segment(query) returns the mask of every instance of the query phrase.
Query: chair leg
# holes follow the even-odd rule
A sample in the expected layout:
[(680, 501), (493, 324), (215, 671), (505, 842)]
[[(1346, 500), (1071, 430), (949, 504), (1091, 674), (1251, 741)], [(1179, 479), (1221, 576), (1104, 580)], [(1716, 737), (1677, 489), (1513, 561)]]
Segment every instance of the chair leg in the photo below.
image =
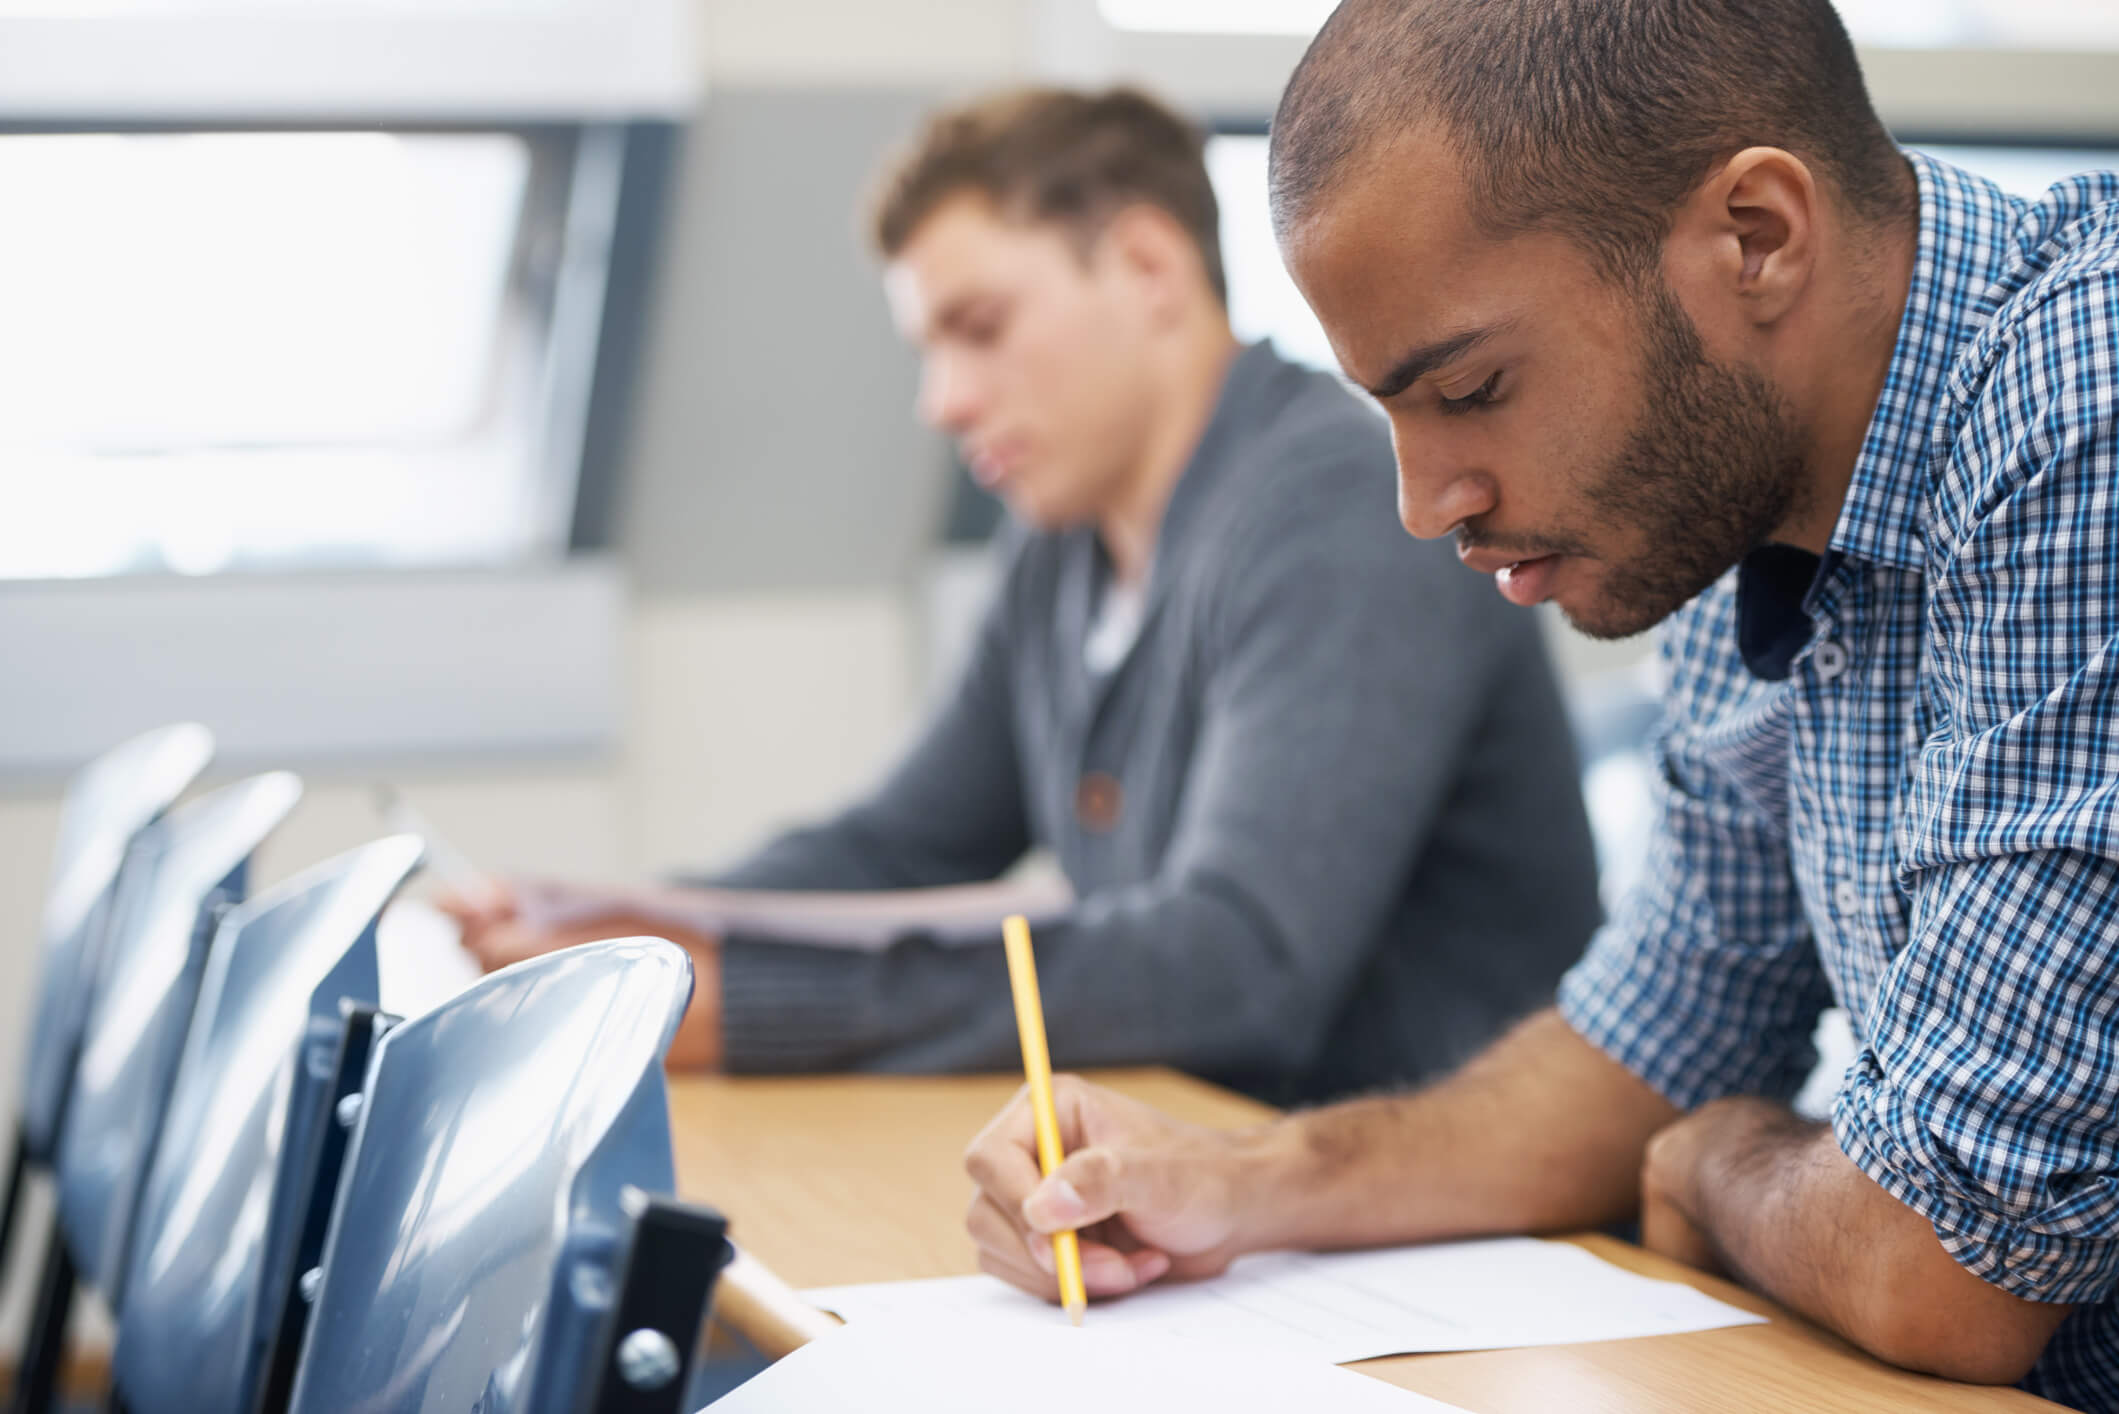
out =
[(75, 1270), (62, 1232), (55, 1222), (52, 1228), (39, 1281), (32, 1321), (22, 1355), (16, 1387), (10, 1409), (12, 1414), (49, 1414), (54, 1409), (59, 1370), (64, 1350), (75, 1285)]
[(18, 1129), (13, 1138), (13, 1153), (4, 1198), (0, 1200), (0, 1286), (4, 1286), (5, 1275), (8, 1269), (8, 1257), (22, 1193), (28, 1175), (27, 1147)]

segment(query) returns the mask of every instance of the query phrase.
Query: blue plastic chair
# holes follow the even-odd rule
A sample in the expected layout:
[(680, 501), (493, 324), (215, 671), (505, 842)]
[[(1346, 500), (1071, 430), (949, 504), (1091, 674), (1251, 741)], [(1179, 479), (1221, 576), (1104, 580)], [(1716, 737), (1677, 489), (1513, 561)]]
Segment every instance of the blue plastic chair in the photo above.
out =
[(86, 765), (72, 778), (63, 803), (41, 933), (39, 971), (14, 1152), (4, 1201), (0, 1201), (0, 1280), (4, 1278), (22, 1190), (29, 1169), (49, 1164), (65, 1105), (110, 895), (131, 839), (182, 794), (212, 757), (212, 735), (198, 724), (177, 724), (133, 738)]
[(157, 1138), (212, 939), (223, 915), (246, 896), (248, 864), (255, 849), (296, 805), (302, 785), (292, 773), (276, 772), (250, 778), (179, 807), (140, 833), (114, 905), (57, 1158), (60, 1222), (77, 1270), (115, 1306), (122, 1294), (127, 1246), (142, 1179)]
[(575, 947), (505, 969), (379, 1041), (315, 1284), (316, 1295), (290, 1408), (297, 1414), (411, 1414), (439, 1409), (474, 1414), (577, 1414), (591, 1410), (676, 1414), (711, 1284), (729, 1253), (719, 1216), (658, 1198), (675, 1184), (663, 1056), (690, 997), (692, 968), (684, 951), (660, 939), (634, 938)]
[(98, 1284), (122, 1275), (122, 1260), (142, 1167), (154, 1144), (211, 932), (225, 909), (245, 895), (250, 856), (296, 804), (302, 790), (296, 776), (282, 772), (253, 777), (180, 806), (140, 830), (129, 846), (107, 914), (94, 978), (87, 990), (87, 1019), (52, 1163), (58, 1183), (56, 1225), (45, 1255), (12, 1408), (23, 1414), (50, 1409), (79, 1271)]
[[(67, 789), (51, 864), (51, 892), (44, 903), (38, 972), (13, 1155), (0, 1208), (0, 1281), (5, 1278), (24, 1186), (35, 1171), (49, 1167), (64, 1124), (85, 1017), (114, 894), (133, 838), (184, 792), (214, 755), (214, 739), (206, 727), (184, 722), (139, 736), (86, 764)], [(60, 1336), (32, 1327), (32, 1344), (23, 1345), (15, 1382), (16, 1406), (56, 1377)], [(45, 1254), (35, 1302), (64, 1304), (72, 1292), (72, 1274), (64, 1269), (64, 1245), (54, 1229), (33, 1245)]]
[[(377, 995), (376, 920), (417, 865), (423, 848), (416, 836), (399, 834), (349, 852), (302, 873), (227, 916), (212, 946), (158, 1145), (144, 1183), (122, 1296), (112, 1370), (116, 1403), (140, 1414), (247, 1414), (257, 1399), (266, 1348), (278, 1319), (277, 1292), (292, 1283), (297, 1242), (307, 1204), (306, 1173), (328, 1133), (351, 1012), (373, 1007)], [(365, 1072), (365, 1038), (356, 1038), (358, 1072)]]

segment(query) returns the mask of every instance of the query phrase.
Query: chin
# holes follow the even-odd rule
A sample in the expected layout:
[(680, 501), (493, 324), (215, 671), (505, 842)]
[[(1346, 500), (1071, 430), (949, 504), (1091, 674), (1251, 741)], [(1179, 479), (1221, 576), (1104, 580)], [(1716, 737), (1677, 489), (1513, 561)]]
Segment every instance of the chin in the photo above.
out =
[(1011, 513), (1018, 521), (1036, 531), (1054, 533), (1070, 530), (1095, 520), (1093, 514), (1059, 500), (1020, 490), (1012, 490), (1004, 498)]
[(1581, 597), (1556, 595), (1552, 600), (1570, 626), (1587, 637), (1602, 641), (1616, 641), (1634, 637), (1655, 627), (1683, 605), (1653, 606), (1631, 603), (1601, 591)]

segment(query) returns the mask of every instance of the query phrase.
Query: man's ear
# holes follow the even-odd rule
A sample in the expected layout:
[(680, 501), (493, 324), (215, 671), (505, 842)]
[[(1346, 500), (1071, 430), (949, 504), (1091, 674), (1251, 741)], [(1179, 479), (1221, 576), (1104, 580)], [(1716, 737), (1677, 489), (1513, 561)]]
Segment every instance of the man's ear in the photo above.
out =
[(1130, 283), (1145, 309), (1159, 322), (1178, 317), (1194, 294), (1194, 287), (1205, 288), (1204, 263), (1195, 244), (1176, 219), (1158, 207), (1139, 202), (1122, 209), (1111, 217), (1099, 239), (1105, 258), (1116, 262), (1119, 275)]
[(1754, 326), (1770, 326), (1794, 308), (1815, 275), (1823, 210), (1820, 188), (1808, 165), (1793, 154), (1779, 148), (1759, 147), (1744, 149), (1719, 166), (1678, 209), (1665, 253), (1682, 272), (1695, 297), (1705, 296)]

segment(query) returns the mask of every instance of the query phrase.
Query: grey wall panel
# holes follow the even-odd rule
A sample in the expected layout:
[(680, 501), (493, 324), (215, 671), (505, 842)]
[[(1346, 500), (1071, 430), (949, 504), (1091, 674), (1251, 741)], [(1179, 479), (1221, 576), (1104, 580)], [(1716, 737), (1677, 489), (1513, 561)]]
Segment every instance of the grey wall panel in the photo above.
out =
[(862, 209), (877, 163), (943, 95), (928, 91), (716, 87), (684, 144), (649, 324), (649, 342), (621, 497), (621, 547), (635, 583), (644, 593), (903, 585), (940, 535), (949, 467), (945, 446), (915, 422), (916, 360), (895, 336), (861, 229)]
[(381, 574), (218, 575), (191, 579), (142, 576), (0, 585), (0, 781), (57, 775), (132, 734), (170, 720), (198, 720), (213, 729), (220, 767), (593, 754), (615, 747), (623, 714), (624, 581), (610, 560), (578, 556), (560, 565), (485, 571), (404, 571)]

